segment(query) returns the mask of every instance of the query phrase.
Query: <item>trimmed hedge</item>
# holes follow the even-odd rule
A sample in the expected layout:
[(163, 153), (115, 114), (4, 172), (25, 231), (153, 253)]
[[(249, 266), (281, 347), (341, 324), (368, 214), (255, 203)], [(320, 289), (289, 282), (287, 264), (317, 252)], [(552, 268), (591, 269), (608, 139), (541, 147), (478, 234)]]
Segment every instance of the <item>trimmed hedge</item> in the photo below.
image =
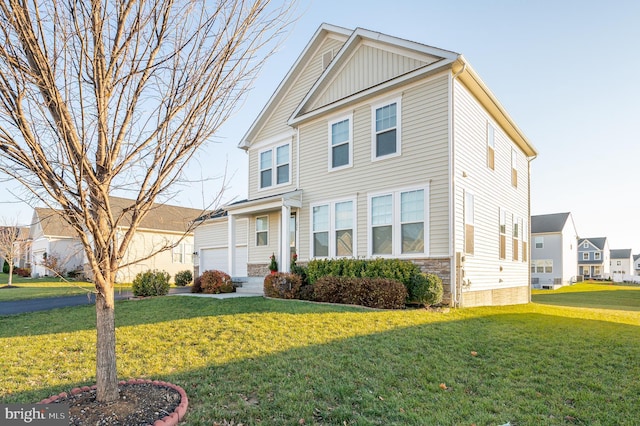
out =
[(307, 277), (309, 284), (313, 284), (322, 277), (327, 276), (357, 277), (362, 278), (384, 278), (399, 281), (408, 288), (412, 277), (421, 273), (418, 266), (409, 261), (397, 259), (387, 259), (379, 258), (371, 260), (347, 258), (341, 258), (339, 259), (317, 259), (309, 261), (306, 269)]
[(390, 309), (397, 309), (404, 308), (407, 295), (407, 290), (403, 284), (396, 280), (381, 278), (364, 278), (342, 277), (326, 276), (317, 280), (314, 285), (314, 297), (315, 301), (358, 305), (375, 308)]
[(415, 303), (427, 306), (430, 306), (438, 304), (442, 302), (443, 294), (443, 287), (441, 278), (434, 274), (429, 274), (421, 273), (412, 277), (408, 290), (408, 301), (411, 303)]
[(170, 274), (164, 271), (153, 270), (147, 270), (149, 271), (138, 273), (132, 282), (132, 291), (134, 295), (139, 297), (160, 296), (168, 294), (169, 286)]
[(277, 273), (275, 274), (266, 276), (264, 280), (264, 292), (265, 296), (269, 297), (285, 299), (298, 299), (302, 281), (300, 275), (289, 273)]
[(180, 286), (183, 287), (188, 285), (192, 282), (193, 278), (193, 273), (189, 270), (183, 270), (185, 271), (180, 271), (175, 274), (175, 278), (174, 279), (176, 286)]

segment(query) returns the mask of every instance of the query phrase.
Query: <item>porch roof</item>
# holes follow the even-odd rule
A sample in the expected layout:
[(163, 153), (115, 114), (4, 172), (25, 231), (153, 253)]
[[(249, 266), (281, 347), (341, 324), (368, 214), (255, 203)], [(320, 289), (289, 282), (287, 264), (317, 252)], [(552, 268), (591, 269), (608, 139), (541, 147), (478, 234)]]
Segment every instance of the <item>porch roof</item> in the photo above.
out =
[(302, 207), (302, 189), (256, 199), (240, 201), (226, 206), (225, 209), (229, 215), (246, 215), (275, 210), (279, 209), (284, 206), (298, 208)]

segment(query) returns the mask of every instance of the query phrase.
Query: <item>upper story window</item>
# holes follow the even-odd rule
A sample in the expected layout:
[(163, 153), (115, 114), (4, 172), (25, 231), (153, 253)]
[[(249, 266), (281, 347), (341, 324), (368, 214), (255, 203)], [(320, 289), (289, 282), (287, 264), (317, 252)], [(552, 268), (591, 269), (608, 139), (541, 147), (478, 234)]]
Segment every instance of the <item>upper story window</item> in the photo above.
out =
[(394, 156), (400, 154), (400, 99), (394, 101), (372, 106), (373, 139), (372, 144), (372, 157), (374, 160)]
[(583, 244), (583, 248), (587, 249), (588, 247), (589, 249), (589, 244), (588, 242), (584, 242)]
[(583, 252), (582, 255), (582, 259), (585, 260), (589, 260), (589, 252)]
[(465, 254), (474, 254), (475, 244), (475, 226), (474, 228), (475, 220), (474, 216), (475, 214), (475, 198), (473, 194), (469, 192), (465, 192), (464, 218), (465, 228)]
[(520, 219), (515, 216), (513, 216), (512, 224), (513, 228), (512, 237), (512, 260), (516, 261), (519, 260), (519, 251), (520, 227), (519, 229), (520, 223)]
[(352, 162), (352, 117), (348, 116), (340, 119), (329, 122), (329, 170), (342, 168), (351, 166)]
[(428, 189), (418, 189), (416, 190), (399, 191), (372, 196), (369, 201), (370, 211), (370, 227), (369, 231), (370, 255), (392, 255), (426, 253), (426, 226), (428, 222), (427, 215)]
[(506, 225), (507, 217), (506, 219), (507, 214), (505, 210), (501, 209), (499, 211), (499, 259), (506, 259), (506, 232), (507, 230)]
[(290, 183), (291, 178), (290, 173), (290, 146), (288, 143), (261, 152), (259, 156), (260, 180), (260, 188), (267, 188), (273, 186), (281, 185)]
[(495, 133), (494, 128), (491, 123), (487, 123), (487, 167), (494, 171), (495, 168)]
[(544, 248), (544, 237), (540, 236), (536, 236), (535, 239), (535, 247), (536, 249), (540, 249)]
[(601, 253), (599, 252), (595, 252), (594, 255), (594, 259), (597, 260), (601, 260)]

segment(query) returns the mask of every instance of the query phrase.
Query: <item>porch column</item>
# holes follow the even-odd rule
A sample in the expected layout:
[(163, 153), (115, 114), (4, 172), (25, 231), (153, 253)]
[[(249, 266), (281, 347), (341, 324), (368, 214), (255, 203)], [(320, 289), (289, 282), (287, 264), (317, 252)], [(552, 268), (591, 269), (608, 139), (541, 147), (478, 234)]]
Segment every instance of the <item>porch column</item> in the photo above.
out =
[(289, 243), (290, 225), (291, 207), (287, 205), (283, 204), (281, 211), (281, 242), (280, 247), (281, 251), (280, 256), (280, 263), (279, 272), (289, 272), (290, 260), (290, 248)]
[(235, 276), (236, 250), (236, 217), (230, 213), (228, 216), (228, 272), (231, 277)]

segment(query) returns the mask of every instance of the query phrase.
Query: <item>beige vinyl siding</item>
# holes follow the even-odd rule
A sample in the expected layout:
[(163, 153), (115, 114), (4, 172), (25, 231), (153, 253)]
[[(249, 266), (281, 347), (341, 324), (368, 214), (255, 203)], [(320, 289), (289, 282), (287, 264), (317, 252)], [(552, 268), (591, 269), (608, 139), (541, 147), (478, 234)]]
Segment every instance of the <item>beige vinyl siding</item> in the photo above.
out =
[(429, 240), (429, 256), (447, 256), (449, 249), (448, 202), (449, 198), (448, 165), (448, 91), (448, 77), (444, 74), (426, 80), (423, 84), (410, 87), (402, 95), (399, 91), (396, 96), (402, 96), (401, 129), (402, 134), (401, 149), (402, 155), (378, 161), (372, 161), (371, 154), (372, 138), (371, 105), (378, 103), (380, 99), (364, 102), (342, 113), (353, 113), (353, 166), (332, 172), (328, 171), (328, 121), (337, 117), (339, 113), (300, 127), (301, 154), (300, 159), (301, 176), (300, 186), (304, 191), (304, 204), (300, 219), (300, 259), (308, 258), (310, 251), (309, 243), (310, 233), (310, 204), (355, 196), (357, 200), (357, 256), (367, 256), (368, 194), (387, 190), (392, 191), (405, 188), (429, 185)]
[[(291, 89), (285, 95), (282, 101), (274, 109), (263, 128), (258, 132), (252, 143), (257, 144), (256, 148), (249, 149), (249, 182), (248, 195), (250, 199), (262, 197), (280, 193), (295, 189), (296, 175), (298, 169), (296, 161), (297, 155), (297, 145), (294, 141), (295, 138), (290, 138), (291, 160), (291, 181), (289, 185), (269, 188), (260, 190), (259, 185), (260, 172), (259, 167), (259, 153), (266, 147), (258, 145), (262, 141), (275, 138), (293, 130), (286, 122), (323, 71), (322, 66), (322, 55), (329, 50), (336, 51), (342, 46), (342, 42), (332, 38), (327, 38), (292, 85)], [(278, 145), (286, 141), (284, 139), (274, 143)]]
[[(528, 221), (528, 170), (526, 157), (496, 124), (468, 90), (456, 80), (454, 88), (454, 124), (455, 228), (455, 251), (464, 253), (464, 190), (473, 191), (475, 198), (475, 254), (466, 256), (465, 266), (465, 279), (471, 284), (464, 291), (472, 291), (528, 285), (528, 273), (529, 263), (521, 261), (522, 251), (519, 247), (519, 261), (513, 261), (513, 221), (520, 217)], [(491, 121), (495, 129), (495, 169), (491, 170), (487, 165), (486, 156), (486, 136), (487, 120)], [(507, 211), (506, 229), (506, 259), (499, 259), (499, 214), (501, 208)], [(512, 148), (518, 151), (518, 188), (511, 186), (511, 156)]]
[[(270, 257), (274, 252), (279, 262), (279, 258), (280, 224), (280, 212), (272, 212), (268, 213), (262, 213), (254, 215), (249, 218), (248, 246), (249, 250), (249, 257), (248, 262), (257, 264), (268, 263)], [(256, 246), (256, 217), (268, 216), (268, 244), (265, 246)]]
[(333, 80), (313, 104), (310, 111), (333, 102), (411, 71), (433, 62), (436, 58), (425, 58), (428, 62), (419, 60), (364, 44), (360, 44), (344, 68), (339, 71)]

